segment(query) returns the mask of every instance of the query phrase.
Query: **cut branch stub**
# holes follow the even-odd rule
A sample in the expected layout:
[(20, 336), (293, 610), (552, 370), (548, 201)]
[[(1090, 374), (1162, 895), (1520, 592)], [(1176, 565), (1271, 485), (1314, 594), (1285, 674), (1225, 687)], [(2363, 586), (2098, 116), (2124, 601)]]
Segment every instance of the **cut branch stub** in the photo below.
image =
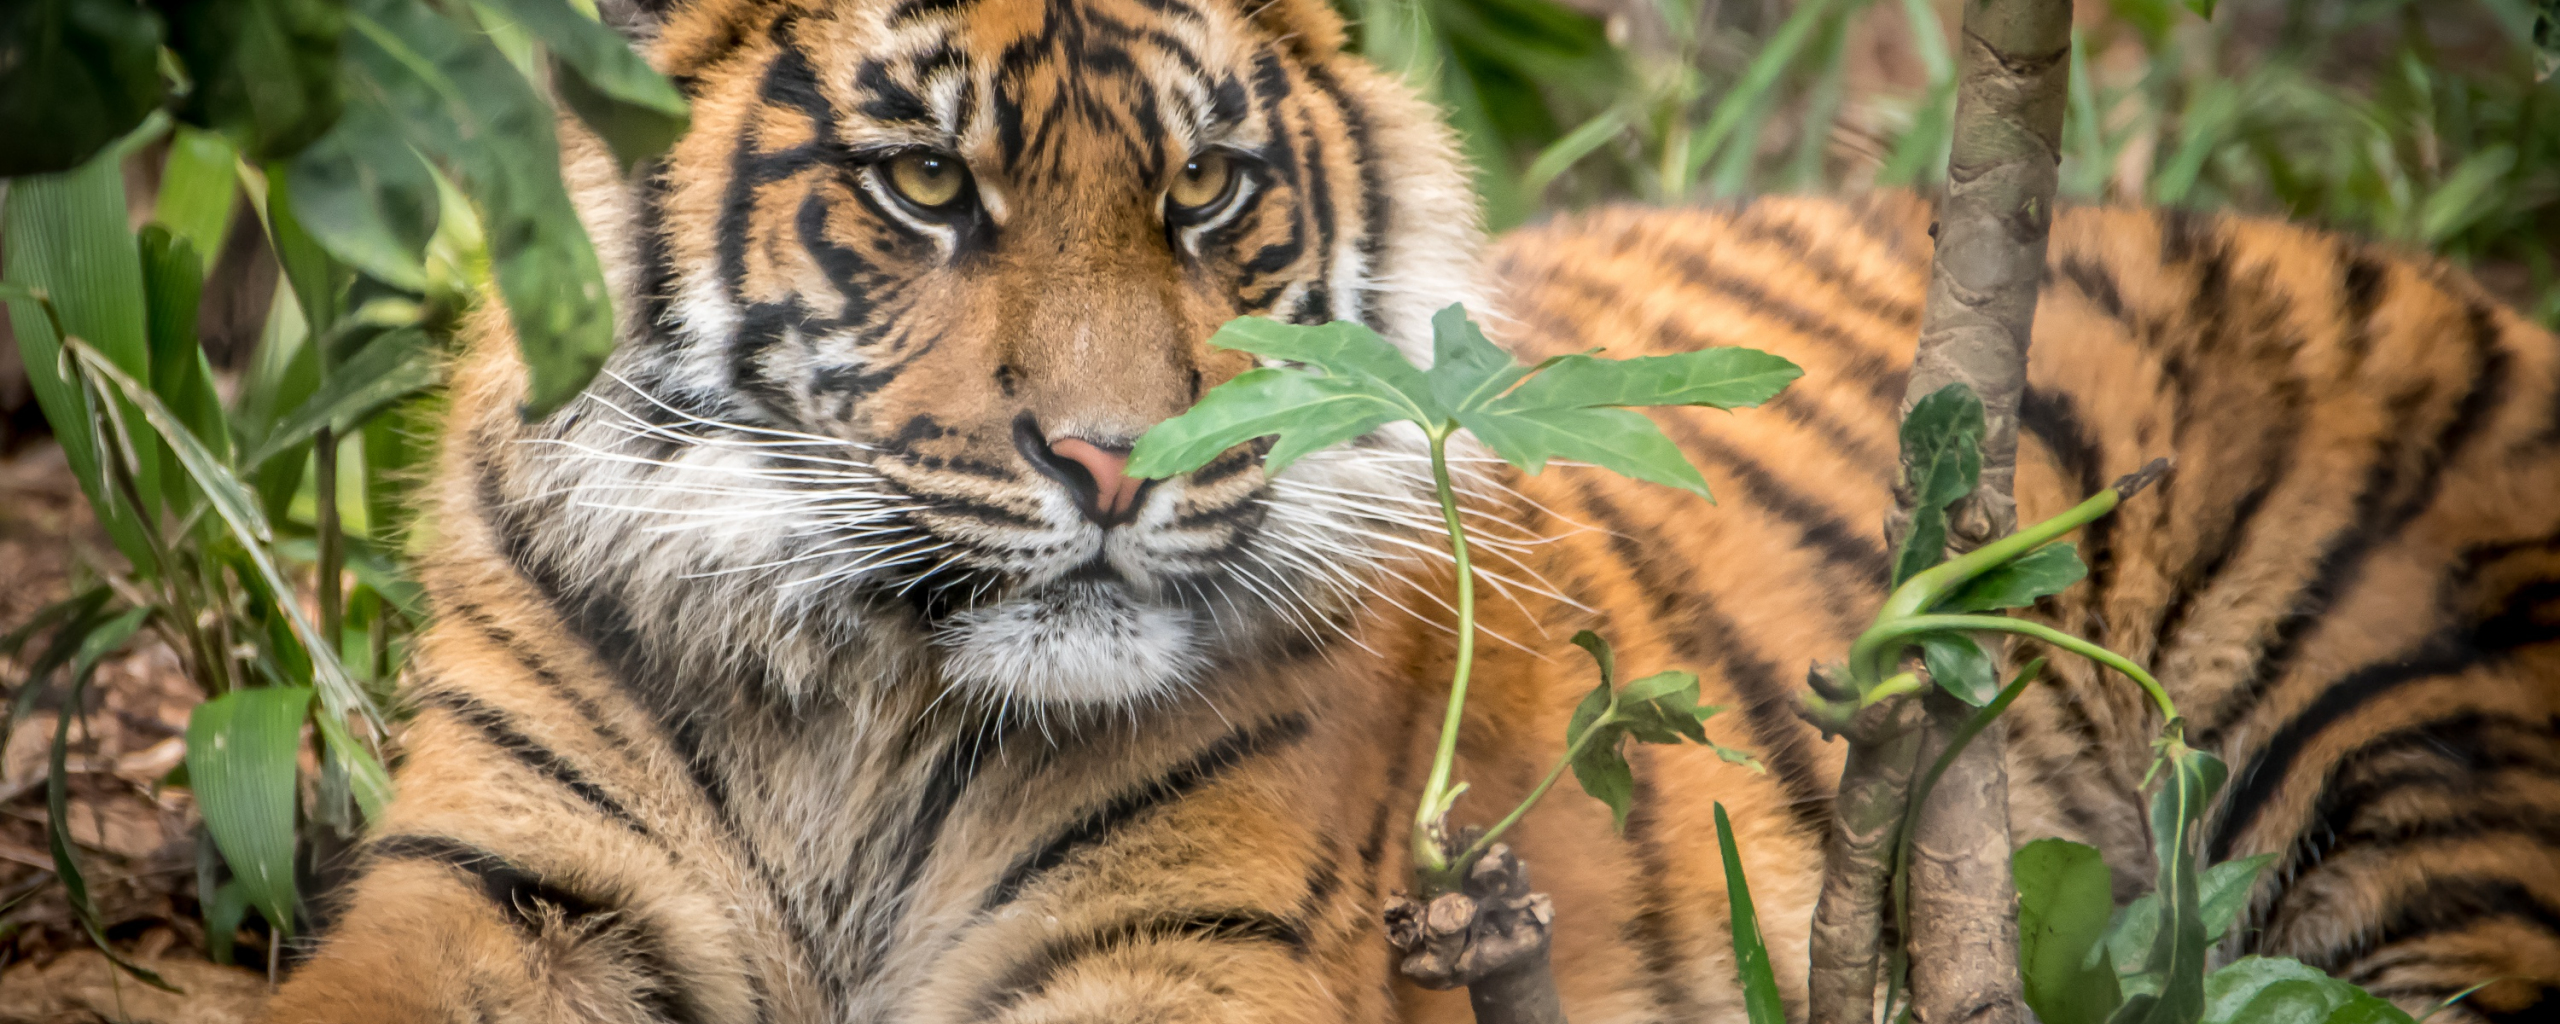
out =
[(1387, 941), (1402, 956), (1400, 971), (1416, 983), (1435, 990), (1468, 986), (1477, 1024), (1565, 1024), (1549, 965), (1549, 938), (1554, 906), (1547, 895), (1530, 891), (1526, 868), (1504, 844), (1495, 844), (1468, 873), (1464, 893), (1443, 893), (1424, 904), (1401, 894), (1390, 899), (1385, 909)]

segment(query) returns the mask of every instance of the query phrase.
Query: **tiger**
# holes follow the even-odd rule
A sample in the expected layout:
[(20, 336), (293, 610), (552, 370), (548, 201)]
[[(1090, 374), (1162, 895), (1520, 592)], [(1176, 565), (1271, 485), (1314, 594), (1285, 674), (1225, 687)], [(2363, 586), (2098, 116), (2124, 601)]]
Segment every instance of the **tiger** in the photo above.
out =
[[(1785, 999), (1803, 1015), (1810, 925), (1843, 750), (1796, 714), (1804, 666), (1844, 650), (1883, 601), (1898, 417), (1931, 263), (1932, 206), (1907, 193), (1583, 212), (1488, 240), (1454, 136), (1413, 86), (1362, 61), (1325, 0), (606, 0), (600, 11), (690, 97), (692, 125), (667, 154), (627, 175), (575, 119), (560, 120), (562, 160), (616, 300), (619, 346), (580, 399), (529, 419), (527, 371), (496, 302), (474, 313), (455, 367), (420, 572), (435, 613), (409, 661), (393, 799), (266, 1015), (271, 1022), (1460, 1021), (1468, 1000), (1401, 979), (1380, 916), (1413, 870), (1406, 837), (1446, 704), (1457, 618), (1427, 451), (1417, 432), (1384, 428), (1266, 475), (1255, 444), (1161, 481), (1128, 475), (1131, 444), (1257, 361), (1207, 342), (1231, 318), (1363, 323), (1426, 363), (1433, 311), (1461, 303), (1522, 361), (1594, 348), (1618, 357), (1745, 344), (1795, 361), (1805, 376), (1762, 409), (1650, 414), (1710, 481), (1719, 503), (1577, 465), (1524, 473), (1460, 446), (1454, 477), (1485, 591), (1452, 820), (1481, 825), (1514, 805), (1555, 761), (1594, 671), (1567, 638), (1595, 629), (1630, 670), (1694, 670), (1720, 742), (1754, 753), (1761, 771), (1697, 747), (1633, 747), (1630, 815), (1566, 791), (1542, 801), (1506, 838), (1553, 904), (1551, 970), (1567, 1016), (1585, 1024), (1743, 1019), (1712, 805), (1725, 806)], [(2023, 613), (2117, 649), (2167, 681), (2195, 743), (2234, 766), (2204, 837), (2209, 859), (2275, 855), (2219, 955), (2293, 956), (2414, 1009), (2487, 981), (2440, 1020), (2551, 1020), (2560, 982), (2560, 344), (2443, 262), (2276, 221), (2163, 210), (2070, 207), (2054, 217), (2019, 424), (2019, 518), (2046, 518), (2157, 457), (2175, 461), (2161, 484), (2075, 535), (2088, 580)], [(2061, 656), (2010, 712), (2006, 752), (2014, 835), (2094, 844), (2129, 898), (2152, 878), (2143, 771), (2161, 722), (2127, 680)]]

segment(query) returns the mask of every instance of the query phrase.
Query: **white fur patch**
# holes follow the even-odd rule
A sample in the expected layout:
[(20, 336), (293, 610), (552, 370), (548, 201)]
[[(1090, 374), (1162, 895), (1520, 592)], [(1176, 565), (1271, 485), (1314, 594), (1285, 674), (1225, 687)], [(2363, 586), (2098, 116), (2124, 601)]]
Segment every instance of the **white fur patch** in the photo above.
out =
[(1181, 611), (1137, 602), (1120, 587), (1079, 581), (1050, 587), (956, 614), (934, 642), (948, 649), (942, 670), (950, 684), (996, 703), (1025, 702), (1046, 705), (1110, 705), (1136, 703), (1164, 694), (1204, 667), (1190, 619)]

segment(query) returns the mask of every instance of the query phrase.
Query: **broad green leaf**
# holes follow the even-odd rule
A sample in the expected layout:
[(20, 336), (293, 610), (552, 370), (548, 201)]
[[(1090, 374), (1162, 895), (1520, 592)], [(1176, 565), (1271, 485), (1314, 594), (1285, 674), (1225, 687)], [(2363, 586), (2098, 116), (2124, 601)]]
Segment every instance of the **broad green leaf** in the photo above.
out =
[(2409, 1014), (2343, 980), (2334, 978), (2292, 959), (2251, 956), (2214, 970), (2205, 980), (2204, 1024), (2256, 1024), (2260, 1022), (2324, 1024), (2415, 1024)]
[(1730, 821), (1720, 801), (1713, 806), (1725, 878), (1738, 980), (1744, 991), (1748, 1024), (1786, 1024), (1787, 1016), (1775, 979), (1770, 957), (1757, 922), (1756, 913)]
[(556, 60), (554, 82), (559, 95), (609, 146), (627, 174), (634, 164), (661, 154), (684, 132), (688, 122), (688, 105), (674, 87), (646, 63), (618, 33), (572, 7), (568, 0), (492, 0), (492, 4), (544, 43)]
[(1611, 808), (1613, 830), (1623, 833), (1633, 794), (1632, 769), (1620, 750), (1625, 729), (1614, 717), (1615, 703), (1613, 692), (1606, 678), (1580, 703), (1569, 720), (1567, 735), (1568, 750), (1579, 748), (1569, 763), (1577, 782), (1585, 792)]
[(2151, 809), (2151, 825), (2158, 865), (2159, 920), (2143, 970), (2157, 977), (2160, 990), (2138, 1019), (2139, 1024), (2194, 1024), (2204, 1010), (2203, 980), (2209, 941), (2202, 916), (2197, 853), (2200, 825), (2228, 772), (2220, 760), (2209, 753), (2173, 745), (2168, 770)]
[(1594, 631), (1586, 629), (1578, 631), (1570, 641), (1585, 650), (1593, 659), (1601, 676), (1601, 684), (1604, 689), (1613, 688), (1615, 675), (1614, 649), (1606, 640)]
[(163, 28), (160, 16), (133, 0), (17, 0), (0, 6), (0, 139), (0, 179), (61, 172), (80, 166), (141, 123), (158, 106), (164, 89), (157, 63)]
[(444, 367), (421, 330), (402, 327), (375, 337), (343, 365), (335, 367), (323, 386), (262, 438), (241, 464), (253, 467), (307, 441), (323, 426), (348, 431), (390, 403), (439, 382)]
[(474, 201), (488, 240), (492, 267), (530, 377), (527, 415), (545, 416), (581, 391), (613, 349), (616, 328), (599, 264), (559, 175), (553, 110), (488, 38), (427, 5), (407, 0), (354, 0), (348, 49), (352, 80), (373, 94), (411, 147), (437, 163)]
[(428, 285), (423, 253), (437, 226), (439, 211), (438, 189), (431, 171), (404, 137), (374, 90), (360, 89), (349, 96), (347, 107), (334, 128), (295, 157), (287, 174), (295, 218), (331, 254), (381, 280), (410, 291), (423, 291)]
[(2256, 882), (2266, 867), (2273, 863), (2278, 855), (2271, 853), (2221, 862), (2205, 870), (2200, 879), (2200, 911), (2205, 924), (2208, 942), (2219, 942), (2248, 904)]
[(1478, 408), (1500, 396), (1530, 372), (1529, 368), (1519, 365), (1508, 352), (1493, 344), (1466, 315), (1463, 306), (1452, 304), (1434, 315), (1434, 362), (1427, 374), (1430, 391), (1442, 408), (1454, 412)]
[[(109, 150), (71, 173), (10, 180), (0, 230), (0, 259), (5, 259), (5, 280), (44, 296), (44, 302), (14, 297), (9, 303), (13, 328), (28, 382), (92, 508), (101, 519), (118, 551), (147, 575), (155, 557), (136, 515), (110, 483), (107, 460), (116, 457), (102, 443), (103, 410), (92, 409), (76, 380), (61, 374), (62, 333), (87, 341), (136, 378), (148, 377), (148, 347), (142, 274), (135, 239), (128, 226), (123, 180), (115, 150)], [(137, 491), (151, 501), (162, 493), (155, 451), (144, 450), (132, 470)], [(112, 414), (130, 421), (136, 414), (131, 406), (119, 406)]]
[(99, 623), (81, 636), (73, 666), (71, 683), (59, 714), (49, 756), (46, 780), (48, 845), (55, 872), (78, 921), (100, 952), (122, 970), (151, 986), (174, 992), (180, 991), (155, 974), (124, 958), (104, 935), (105, 925), (91, 897), (71, 838), (72, 828), (68, 813), (68, 752), (71, 723), (80, 716), (74, 711), (83, 706), (82, 694), (99, 661), (122, 646), (147, 620), (150, 610), (137, 608)]
[(1728, 409), (1756, 406), (1772, 398), (1803, 373), (1800, 368), (1784, 358), (1756, 350), (1736, 347), (1716, 347), (1685, 353), (1614, 360), (1573, 354), (1558, 359), (1504, 399), (1504, 406), (1524, 408), (1694, 406)]
[(2103, 1024), (2121, 1001), (2115, 970), (2101, 943), (2112, 909), (2110, 872), (2095, 848), (2058, 839), (2044, 839), (2027, 844), (2012, 857), (2018, 899), (2019, 957), (2025, 1000), (2044, 1024)]
[(292, 194), (289, 166), (278, 163), (267, 166), (265, 210), (269, 239), (284, 279), (314, 337), (326, 337), (338, 324), (347, 290), (354, 279), (348, 264), (337, 258), (302, 223), (297, 198)]
[(1970, 388), (1960, 383), (1949, 385), (1915, 403), (1900, 426), (1901, 464), (1915, 506), (1944, 507), (1970, 494), (1977, 486), (1981, 465), (1980, 446), (1985, 433), (1984, 408)]
[(1942, 689), (1971, 706), (1980, 707), (1997, 697), (2000, 690), (1995, 667), (1985, 652), (1971, 638), (1959, 633), (1932, 632), (1916, 637), (1932, 680)]
[(234, 878), (217, 887), (213, 899), (204, 905), (203, 918), (208, 956), (214, 963), (233, 964), (237, 932), (244, 920), (250, 901), (248, 892), (240, 879)]
[(1265, 459), (1262, 471), (1274, 476), (1302, 456), (1360, 436), (1407, 414), (1408, 404), (1373, 381), (1346, 376), (1322, 377), (1294, 369), (1266, 368), (1249, 371), (1211, 390), (1188, 412), (1151, 428), (1133, 448), (1127, 470), (1135, 478), (1162, 478), (1196, 470), (1232, 447), (1260, 437), (1279, 435)]
[(2086, 576), (2087, 569), (2077, 555), (2075, 543), (2064, 542), (2045, 545), (1968, 581), (1932, 609), (1948, 613), (1973, 612), (2030, 606), (2043, 597), (2060, 592)]
[(1488, 408), (1459, 413), (1456, 420), (1508, 462), (1533, 474), (1541, 472), (1549, 459), (1560, 458), (1593, 464), (1628, 477), (1674, 487), (1713, 500), (1705, 480), (1675, 445), (1643, 414), (1619, 408), (1513, 409), (1507, 401)]
[(2217, 0), (2186, 0), (2187, 6), (2201, 17), (2209, 20), (2213, 17), (2217, 4)]
[(1912, 509), (1908, 529), (1901, 548), (1896, 554), (1891, 585), (1897, 588), (1914, 576), (1944, 561), (1948, 527), (1944, 508), (1922, 505)]
[[(1642, 743), (1676, 744), (1684, 739), (1703, 744), (1706, 738), (1701, 722), (1698, 677), (1693, 673), (1675, 670), (1658, 673), (1629, 682), (1620, 692), (1616, 717), (1623, 721), (1628, 734)], [(1711, 716), (1717, 709), (1709, 708), (1706, 713)]]
[(163, 165), (160, 188), (152, 218), (177, 237), (186, 240), (202, 262), (201, 270), (209, 275), (222, 250), (237, 203), (237, 154), (223, 136), (180, 124), (171, 135), (168, 155)]
[(187, 731), (186, 761), (195, 797), (213, 839), (256, 908), (282, 933), (292, 934), (297, 899), (293, 863), (295, 840), (297, 757), (302, 724), (308, 716), (314, 692), (303, 687), (261, 687), (234, 691), (203, 703), (194, 710)]
[(182, 120), (222, 131), (251, 161), (261, 163), (290, 155), (329, 129), (339, 112), (341, 37), (347, 24), (345, 0), (194, 0), (163, 6), (172, 13), (168, 42), (194, 78), (195, 88), (180, 111)]
[(1210, 339), (1210, 345), (1312, 366), (1332, 378), (1369, 382), (1383, 394), (1392, 394), (1412, 406), (1402, 414), (1418, 422), (1437, 423), (1448, 417), (1438, 405), (1423, 371), (1376, 332), (1357, 322), (1337, 321), (1310, 328), (1257, 317), (1241, 317), (1222, 326)]

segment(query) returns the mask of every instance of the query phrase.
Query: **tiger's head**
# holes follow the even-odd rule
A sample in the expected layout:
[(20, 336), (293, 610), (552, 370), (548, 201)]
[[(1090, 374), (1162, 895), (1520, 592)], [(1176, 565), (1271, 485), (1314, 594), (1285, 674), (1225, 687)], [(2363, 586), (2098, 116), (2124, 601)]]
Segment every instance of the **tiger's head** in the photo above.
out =
[(581, 400), (508, 440), (522, 455), (501, 489), (527, 559), (585, 599), (613, 602), (652, 662), (686, 677), (749, 671), (794, 695), (925, 672), (954, 694), (1047, 707), (1119, 705), (1168, 693), (1228, 658), (1251, 657), (1344, 627), (1377, 564), (1412, 546), (1397, 531), (1431, 513), (1419, 446), (1388, 434), (1296, 464), (1275, 481), (1243, 447), (1189, 476), (1150, 483), (1125, 476), (1125, 454), (1139, 436), (1253, 362), (1205, 343), (1224, 321), (1249, 314), (1303, 323), (1363, 320), (1421, 357), (1432, 310), (1469, 297), (1479, 219), (1467, 178), (1434, 109), (1342, 49), (1342, 24), (1319, 0), (622, 0), (604, 6), (693, 99), (692, 128), (656, 165), (624, 178), (600, 143), (563, 120), (569, 177), (617, 292), (623, 338), (605, 373)]

